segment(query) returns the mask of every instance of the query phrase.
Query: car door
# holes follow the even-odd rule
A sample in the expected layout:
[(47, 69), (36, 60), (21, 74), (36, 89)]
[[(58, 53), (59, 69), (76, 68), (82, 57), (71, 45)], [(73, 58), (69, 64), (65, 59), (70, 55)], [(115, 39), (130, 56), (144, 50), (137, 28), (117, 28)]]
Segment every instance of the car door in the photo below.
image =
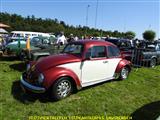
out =
[(101, 82), (102, 81), (104, 81), (110, 77), (112, 76), (106, 76), (109, 74), (107, 74), (110, 70), (109, 71), (108, 64), (109, 64), (107, 59), (106, 52), (106, 46), (93, 46), (91, 49), (90, 47), (86, 53), (86, 58), (90, 58), (82, 62), (81, 68), (82, 72), (81, 77), (82, 87), (90, 85)]
[(109, 70), (107, 73), (107, 76), (110, 77), (114, 76), (115, 72), (116, 69), (121, 59), (122, 59), (121, 56), (120, 52), (118, 48), (114, 46), (107, 46), (107, 56), (108, 66), (107, 66)]

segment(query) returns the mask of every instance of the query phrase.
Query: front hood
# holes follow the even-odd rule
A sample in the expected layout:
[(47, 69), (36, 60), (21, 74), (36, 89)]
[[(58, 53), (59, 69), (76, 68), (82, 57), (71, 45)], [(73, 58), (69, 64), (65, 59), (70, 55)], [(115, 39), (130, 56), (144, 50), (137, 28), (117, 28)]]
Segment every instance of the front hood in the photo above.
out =
[(56, 66), (58, 65), (74, 62), (80, 62), (81, 60), (81, 58), (73, 55), (71, 54), (61, 54), (57, 55), (53, 55), (43, 58), (38, 61), (37, 62), (35, 66), (38, 70), (39, 72), (43, 72), (48, 69)]

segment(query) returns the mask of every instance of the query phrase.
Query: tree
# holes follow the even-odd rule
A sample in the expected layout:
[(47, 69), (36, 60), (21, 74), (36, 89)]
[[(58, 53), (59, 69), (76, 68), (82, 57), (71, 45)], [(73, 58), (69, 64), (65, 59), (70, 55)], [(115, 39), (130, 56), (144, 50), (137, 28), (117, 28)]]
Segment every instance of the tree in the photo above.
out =
[(130, 39), (130, 40), (135, 38), (136, 35), (135, 32), (131, 31), (129, 31), (125, 33), (125, 37), (128, 39)]
[(152, 41), (153, 41), (156, 36), (156, 33), (152, 30), (147, 30), (143, 33), (143, 37), (145, 40)]
[(64, 31), (65, 35), (70, 35), (71, 33), (76, 36), (80, 37), (86, 35), (86, 34), (89, 36), (107, 36), (107, 35), (115, 37), (121, 38), (125, 36), (125, 33), (121, 32), (120, 32), (116, 30), (114, 32), (110, 31), (105, 31), (101, 29), (97, 29), (84, 26), (79, 25), (77, 26), (69, 25), (64, 22), (66, 21), (59, 21), (59, 20), (55, 18), (56, 19), (45, 18), (47, 19), (37, 18), (33, 15), (32, 16), (22, 17), (21, 15), (5, 13), (1, 12), (0, 15), (0, 22), (10, 25), (11, 27), (7, 29), (9, 32), (14, 30), (27, 31), (31, 31), (46, 32), (59, 33), (60, 31)]

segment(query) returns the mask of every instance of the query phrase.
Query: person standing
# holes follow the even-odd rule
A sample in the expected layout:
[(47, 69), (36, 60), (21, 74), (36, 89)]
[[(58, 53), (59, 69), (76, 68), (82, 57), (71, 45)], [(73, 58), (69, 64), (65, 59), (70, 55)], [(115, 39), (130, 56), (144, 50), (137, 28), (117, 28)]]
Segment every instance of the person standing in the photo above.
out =
[(79, 37), (78, 39), (78, 36), (75, 36), (74, 40), (77, 41), (78, 41)]
[(64, 36), (64, 32), (60, 32), (60, 35), (57, 40), (58, 48), (59, 50), (60, 46), (63, 46), (66, 40), (66, 37)]
[(67, 40), (68, 43), (75, 41), (73, 35), (74, 34), (70, 34), (69, 38)]

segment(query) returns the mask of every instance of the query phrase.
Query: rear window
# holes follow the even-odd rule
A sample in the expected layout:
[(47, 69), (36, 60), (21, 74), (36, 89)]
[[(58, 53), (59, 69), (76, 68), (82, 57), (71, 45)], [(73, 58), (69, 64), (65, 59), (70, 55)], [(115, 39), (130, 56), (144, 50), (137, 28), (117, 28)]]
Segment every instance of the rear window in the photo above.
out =
[(107, 49), (107, 54), (108, 58), (117, 57), (121, 56), (120, 55), (120, 52), (118, 48), (113, 46), (108, 46)]
[(106, 47), (104, 46), (94, 46), (91, 48), (89, 48), (86, 54), (87, 59), (88, 57), (95, 58), (101, 58), (106, 57)]

